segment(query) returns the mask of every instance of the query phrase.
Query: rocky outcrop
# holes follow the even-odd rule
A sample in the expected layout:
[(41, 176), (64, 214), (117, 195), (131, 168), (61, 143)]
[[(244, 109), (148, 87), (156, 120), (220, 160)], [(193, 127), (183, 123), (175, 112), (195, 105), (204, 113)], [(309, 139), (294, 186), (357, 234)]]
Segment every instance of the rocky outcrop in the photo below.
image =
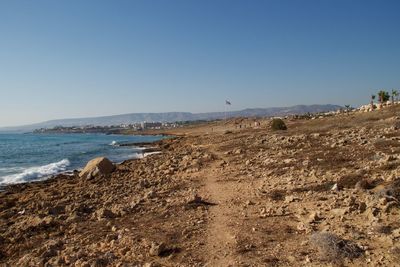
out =
[(114, 164), (108, 159), (104, 157), (100, 157), (92, 160), (88, 162), (84, 169), (80, 172), (79, 176), (82, 178), (84, 177), (89, 179), (94, 177), (98, 175), (107, 175), (113, 172), (115, 168)]
[[(261, 121), (261, 129), (239, 128), (229, 121), (177, 129), (189, 132), (184, 138), (162, 140), (163, 153), (135, 160), (129, 160), (115, 166), (107, 160), (99, 159), (89, 162), (81, 174), (63, 175), (41, 182), (10, 186), (0, 193), (0, 266), (229, 266), (278, 266), (332, 266), (338, 258), (344, 266), (397, 266), (400, 258), (400, 225), (398, 220), (400, 212), (400, 132), (396, 126), (400, 119), (386, 108), (378, 112), (346, 114), (325, 118), (286, 120), (288, 131), (270, 131), (267, 119)], [(251, 120), (243, 118), (241, 124), (250, 125)]]

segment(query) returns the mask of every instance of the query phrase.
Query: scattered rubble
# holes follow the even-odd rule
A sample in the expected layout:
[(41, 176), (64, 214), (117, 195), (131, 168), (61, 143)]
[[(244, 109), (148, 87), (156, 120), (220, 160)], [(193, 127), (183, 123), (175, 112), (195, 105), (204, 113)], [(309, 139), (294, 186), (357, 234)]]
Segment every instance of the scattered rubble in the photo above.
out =
[(287, 131), (273, 131), (269, 128), (271, 120), (240, 119), (240, 127), (233, 121), (211, 123), (177, 130), (184, 137), (167, 139), (159, 143), (163, 149), (161, 153), (115, 165), (103, 158), (91, 161), (80, 174), (63, 175), (44, 181), (6, 187), (0, 194), (0, 265), (11, 266), (257, 266), (322, 266), (339, 263), (348, 266), (396, 266), (399, 259), (400, 221), (400, 133), (396, 125), (398, 118), (394, 115), (400, 108), (396, 105), (371, 112), (354, 112), (333, 114), (311, 118), (284, 118)]

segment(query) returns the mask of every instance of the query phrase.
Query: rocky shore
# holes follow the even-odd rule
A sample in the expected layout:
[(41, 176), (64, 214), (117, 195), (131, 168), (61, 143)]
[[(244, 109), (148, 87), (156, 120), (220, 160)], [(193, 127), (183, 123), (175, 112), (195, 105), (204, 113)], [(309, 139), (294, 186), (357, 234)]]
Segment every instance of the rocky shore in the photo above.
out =
[(76, 172), (71, 176), (61, 175), (45, 181), (6, 187), (0, 194), (0, 266), (254, 266), (397, 266), (400, 261), (400, 203), (400, 127), (399, 106), (366, 113), (343, 114), (312, 120), (286, 120), (288, 131), (271, 131), (268, 120), (242, 119), (207, 124), (164, 132), (181, 137), (159, 141), (156, 146), (162, 153), (121, 163), (109, 174), (86, 175), (81, 177)]

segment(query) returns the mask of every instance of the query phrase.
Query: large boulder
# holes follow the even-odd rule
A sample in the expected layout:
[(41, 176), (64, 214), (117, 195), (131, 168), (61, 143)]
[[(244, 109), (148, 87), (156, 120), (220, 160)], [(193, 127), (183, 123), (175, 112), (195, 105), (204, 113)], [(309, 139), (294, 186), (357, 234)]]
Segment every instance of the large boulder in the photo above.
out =
[(115, 168), (114, 164), (108, 159), (104, 157), (101, 157), (90, 160), (85, 167), (80, 173), (79, 176), (82, 177), (91, 178), (96, 176), (100, 174), (103, 175), (109, 174), (113, 172)]

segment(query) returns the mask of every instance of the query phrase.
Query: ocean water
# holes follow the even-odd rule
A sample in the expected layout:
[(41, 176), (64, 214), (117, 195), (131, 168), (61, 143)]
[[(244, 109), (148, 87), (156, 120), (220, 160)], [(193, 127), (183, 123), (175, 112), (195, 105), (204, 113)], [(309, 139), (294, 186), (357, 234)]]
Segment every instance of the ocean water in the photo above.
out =
[(9, 184), (28, 182), (45, 179), (55, 174), (84, 167), (87, 162), (95, 157), (104, 156), (115, 162), (120, 162), (127, 159), (141, 157), (143, 149), (139, 147), (125, 146), (120, 146), (118, 144), (140, 142), (151, 142), (164, 138), (160, 136), (138, 136), (116, 135), (92, 134), (0, 134), (0, 187)]

